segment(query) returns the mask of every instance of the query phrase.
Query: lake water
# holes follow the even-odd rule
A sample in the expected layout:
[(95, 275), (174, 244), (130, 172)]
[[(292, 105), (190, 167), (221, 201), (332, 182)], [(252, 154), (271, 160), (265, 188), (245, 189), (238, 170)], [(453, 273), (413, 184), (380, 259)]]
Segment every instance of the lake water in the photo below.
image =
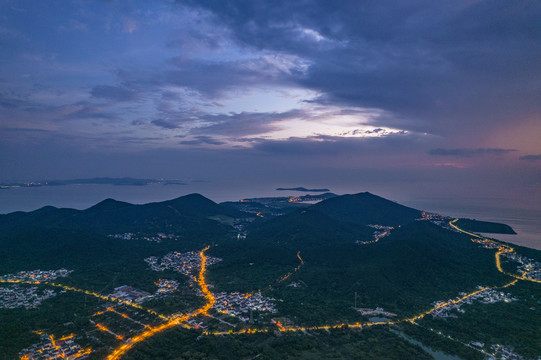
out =
[[(0, 190), (0, 214), (16, 211), (31, 211), (47, 205), (80, 209), (85, 209), (107, 198), (138, 204), (168, 200), (191, 193), (197, 192), (217, 202), (234, 201), (245, 198), (271, 196), (280, 196), (301, 195), (305, 193), (293, 191), (277, 191), (267, 185), (252, 184), (249, 188), (225, 184), (218, 186), (214, 183), (206, 182), (189, 182), (185, 185), (163, 185), (159, 184), (143, 186), (85, 185), (75, 185), (13, 188)], [(409, 198), (404, 194), (381, 194), (390, 199), (399, 199), (402, 204), (422, 210), (458, 217), (474, 218), (479, 220), (500, 222), (510, 225), (519, 235), (501, 235), (491, 234), (492, 237), (520, 245), (541, 250), (541, 209), (523, 209), (506, 199), (490, 198), (473, 198), (441, 197)], [(339, 189), (343, 191), (334, 190), (338, 194), (347, 192), (354, 193), (362, 190)]]
[(416, 345), (420, 347), (426, 352), (432, 356), (435, 360), (463, 360), (463, 359), (457, 356), (449, 355), (444, 353), (440, 351), (436, 351), (428, 347), (422, 343), (418, 341), (407, 336), (401, 332), (391, 329), (391, 331), (404, 339), (410, 343)]

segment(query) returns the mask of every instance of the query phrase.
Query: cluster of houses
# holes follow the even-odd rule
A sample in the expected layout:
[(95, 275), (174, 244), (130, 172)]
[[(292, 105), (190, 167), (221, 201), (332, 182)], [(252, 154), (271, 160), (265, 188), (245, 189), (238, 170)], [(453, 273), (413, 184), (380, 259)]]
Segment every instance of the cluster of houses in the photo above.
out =
[(241, 239), (246, 239), (247, 235), (247, 231), (245, 229), (245, 225), (242, 223), (235, 223), (233, 226), (234, 228), (237, 232), (236, 238), (240, 240)]
[[(153, 271), (158, 271), (173, 270), (181, 273), (191, 278), (197, 273), (201, 265), (201, 259), (198, 252), (192, 251), (184, 253), (176, 252), (171, 252), (160, 259), (160, 258), (153, 256), (144, 259)], [(207, 256), (207, 266), (214, 264), (222, 260), (211, 256)]]
[(109, 295), (109, 297), (112, 297), (126, 301), (140, 303), (148, 299), (152, 295), (148, 292), (126, 285), (114, 288), (114, 292)]
[(451, 219), (451, 217), (434, 213), (423, 211), (421, 213), (422, 217), (417, 220), (424, 220), (432, 222), (437, 225), (442, 226), (446, 226)]
[(179, 282), (175, 280), (160, 279), (154, 284), (159, 287), (158, 288), (156, 292), (156, 295), (167, 295), (177, 290), (179, 286)]
[(489, 239), (483, 238), (471, 238), (471, 241), (475, 243), (480, 244), (482, 248), (488, 249), (492, 249), (501, 250), (503, 245), (499, 243)]
[(521, 360), (525, 359), (524, 357), (514, 352), (514, 348), (511, 346), (507, 346), (499, 344), (495, 344), (490, 347), (496, 357), (490, 357), (486, 360), (494, 360), (498, 359), (509, 360)]
[(272, 299), (266, 298), (259, 292), (245, 294), (237, 292), (231, 293), (222, 292), (215, 294), (215, 301), (214, 308), (218, 311), (222, 313), (237, 317), (244, 322), (248, 321), (250, 318), (244, 315), (251, 311), (265, 311), (273, 313), (277, 313), (277, 312)]
[(46, 270), (46, 271), (37, 269), (39, 270), (27, 271), (21, 271), (17, 273), (9, 274), (0, 276), (0, 282), (38, 282), (54, 280), (62, 277), (66, 277), (74, 271), (72, 270), (61, 269), (57, 270)]
[(131, 240), (145, 240), (147, 241), (161, 243), (161, 241), (166, 239), (173, 240), (177, 240), (179, 239), (177, 235), (173, 234), (158, 233), (154, 235), (143, 234), (127, 233), (120, 234), (111, 234), (107, 236), (114, 239)]
[(505, 253), (501, 254), (512, 261), (517, 262), (520, 264), (517, 269), (521, 273), (525, 273), (525, 277), (530, 279), (535, 280), (541, 281), (541, 263), (527, 257), (519, 255), (515, 253)]
[(395, 228), (389, 226), (377, 225), (367, 225), (370, 227), (376, 229), (376, 231), (374, 231), (374, 239), (369, 241), (365, 241), (357, 240), (355, 244), (364, 245), (370, 244), (378, 242), (381, 238), (388, 236), (392, 230)]
[(125, 285), (115, 288), (113, 293), (108, 296), (122, 300), (132, 302), (139, 304), (145, 301), (160, 297), (169, 295), (175, 291), (179, 288), (179, 282), (175, 280), (159, 279), (155, 284), (158, 288), (154, 294), (135, 288), (131, 286)]
[(391, 317), (395, 317), (398, 315), (393, 313), (384, 310), (384, 309), (380, 307), (376, 307), (376, 309), (364, 308), (356, 308), (356, 310), (360, 312), (363, 316), (380, 316)]
[[(432, 317), (456, 317), (458, 316), (451, 311), (455, 310), (460, 313), (464, 313), (466, 311), (460, 307), (465, 304), (471, 304), (476, 300), (484, 304), (490, 304), (500, 302), (510, 302), (517, 301), (519, 298), (514, 297), (509, 293), (505, 293), (497, 290), (488, 288), (461, 301), (456, 302), (452, 300), (444, 301), (438, 301), (432, 304), (436, 307), (446, 303), (446, 305), (438, 308), (431, 312)], [(461, 292), (459, 295), (463, 296), (467, 294)], [(484, 287), (478, 286), (478, 290)]]
[(6, 287), (0, 287), (0, 308), (9, 309), (13, 309), (23, 307), (27, 309), (35, 308), (41, 304), (41, 302), (57, 295), (54, 290), (46, 289), (42, 290), (40, 294), (38, 291), (38, 287), (33, 286), (31, 287), (22, 287), (16, 284)]
[(84, 349), (74, 341), (74, 335), (70, 335), (59, 339), (56, 339), (51, 335), (41, 333), (40, 342), (22, 350), (19, 354), (20, 359), (29, 360), (38, 360), (61, 359), (73, 360), (78, 359), (82, 360), (88, 357), (91, 351), (90, 349)]

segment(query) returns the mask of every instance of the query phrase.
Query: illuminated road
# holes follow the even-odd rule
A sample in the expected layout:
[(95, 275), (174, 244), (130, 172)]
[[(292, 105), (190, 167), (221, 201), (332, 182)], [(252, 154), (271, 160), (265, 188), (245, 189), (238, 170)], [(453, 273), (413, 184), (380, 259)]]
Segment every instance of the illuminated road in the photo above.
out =
[[(341, 328), (361, 329), (367, 327), (386, 325), (394, 325), (404, 322), (408, 322), (412, 323), (423, 318), (428, 315), (437, 310), (450, 305), (456, 305), (481, 292), (490, 289), (506, 288), (515, 284), (518, 280), (518, 278), (505, 285), (500, 287), (486, 287), (467, 294), (457, 299), (438, 304), (438, 305), (420, 314), (415, 316), (394, 321), (370, 322), (358, 323), (343, 323), (331, 325), (324, 325), (304, 327), (300, 326), (287, 326), (283, 325), (279, 322), (274, 323), (280, 332), (291, 332), (306, 331), (327, 330)], [(267, 332), (271, 329), (262, 329), (250, 328), (236, 331), (230, 330), (226, 332), (220, 332), (218, 331), (212, 332), (206, 331), (202, 333), (205, 335), (212, 335), (216, 336), (223, 335), (233, 335), (257, 333)]]
[[(502, 286), (486, 287), (479, 289), (453, 300), (441, 303), (417, 315), (399, 320), (375, 322), (328, 324), (307, 327), (284, 325), (277, 321), (273, 323), (277, 327), (253, 328), (248, 328), (240, 330), (218, 331), (204, 331), (203, 334), (212, 336), (263, 333), (271, 331), (289, 332), (327, 330), (334, 328), (346, 328), (359, 329), (367, 327), (398, 324), (406, 322), (413, 323), (444, 307), (458, 304), (488, 289), (501, 289), (509, 287), (515, 284), (520, 280), (530, 281), (540, 283), (541, 281), (526, 277), (527, 271), (520, 275), (508, 273), (502, 269), (501, 260), (501, 255), (507, 253), (515, 253), (514, 248), (510, 246), (461, 229), (454, 224), (459, 220), (455, 219), (448, 223), (455, 230), (473, 237), (472, 241), (480, 244), (489, 249), (495, 249), (495, 265), (498, 271), (515, 279)], [(187, 314), (167, 317), (152, 310), (146, 309), (135, 303), (85, 290), (51, 282), (8, 280), (0, 280), (1, 283), (42, 284), (84, 294), (90, 295), (108, 301), (113, 301), (146, 311), (167, 321), (159, 326), (152, 327), (147, 325), (144, 331), (129, 339), (124, 339), (119, 335), (112, 332), (100, 323), (94, 325), (99, 329), (117, 337), (124, 342), (108, 356), (107, 360), (119, 359), (137, 344), (148, 339), (153, 336), (176, 326), (183, 326), (187, 328), (186, 321), (198, 315), (208, 315), (208, 311), (212, 308), (215, 302), (214, 296), (209, 290), (205, 279), (207, 260), (205, 253), (209, 248), (208, 246), (198, 252), (201, 260), (199, 273), (196, 280), (206, 301), (205, 305)], [(300, 269), (305, 263), (298, 251), (296, 255), (299, 260), (299, 264), (294, 270), (279, 278), (276, 283), (283, 282)], [(117, 313), (125, 318), (130, 318), (125, 314)], [(111, 308), (106, 311), (117, 311)], [(271, 290), (272, 285), (268, 285)]]
[[(451, 227), (458, 231), (480, 239), (479, 243), (490, 244), (498, 250), (495, 255), (495, 263), (497, 270), (504, 274), (516, 279), (502, 286), (486, 287), (474, 291), (456, 299), (441, 303), (434, 307), (422, 313), (412, 317), (394, 321), (357, 323), (351, 324), (345, 323), (330, 325), (323, 325), (307, 327), (295, 326), (285, 326), (278, 322), (275, 324), (280, 332), (289, 332), (317, 330), (328, 330), (332, 328), (359, 328), (384, 325), (392, 325), (404, 322), (414, 323), (416, 321), (421, 319), (437, 310), (450, 305), (455, 305), (460, 303), (475, 295), (489, 289), (503, 289), (515, 285), (519, 279), (541, 283), (541, 281), (530, 279), (525, 277), (525, 273), (520, 276), (508, 273), (502, 269), (500, 257), (502, 253), (511, 252), (515, 252), (513, 248), (507, 245), (499, 243), (476, 234), (468, 232), (459, 228), (454, 224), (458, 219), (448, 222)], [(245, 334), (269, 331), (264, 329), (244, 329), (239, 331), (217, 332), (204, 332), (205, 335), (222, 335)], [(304, 263), (299, 252), (297, 255), (301, 263), (295, 270), (296, 272)], [(289, 273), (280, 279), (282, 281), (292, 275)]]
[(521, 276), (504, 271), (501, 266), (501, 258), (500, 258), (503, 253), (516, 253), (513, 247), (495, 241), (487, 238), (461, 229), (454, 224), (459, 220), (458, 218), (449, 222), (449, 225), (454, 229), (460, 232), (474, 237), (481, 240), (475, 242), (491, 244), (499, 250), (495, 254), (495, 261), (496, 267), (498, 271), (508, 276), (514, 277), (519, 280), (541, 283), (541, 280), (532, 279), (525, 276), (526, 272), (524, 272)]
[(119, 303), (141, 310), (145, 311), (166, 320), (168, 318), (164, 315), (160, 314), (153, 310), (145, 308), (131, 301), (121, 299), (106, 295), (100, 294), (92, 291), (76, 288), (74, 287), (47, 281), (32, 281), (10, 280), (0, 280), (0, 283), (26, 284), (37, 285), (46, 285), (63, 289), (64, 290), (83, 294), (92, 296), (106, 301), (110, 301)]
[(300, 255), (300, 251), (298, 251), (297, 254), (297, 258), (298, 258), (300, 262), (299, 264), (293, 271), (289, 272), (286, 274), (277, 279), (274, 283), (271, 284), (266, 287), (267, 290), (272, 290), (273, 288), (273, 284), (278, 284), (285, 281), (286, 280), (293, 275), (293, 273), (297, 272), (304, 264), (304, 262)]
[(151, 327), (147, 330), (129, 339), (110, 354), (107, 358), (107, 360), (111, 360), (120, 359), (123, 355), (137, 344), (159, 333), (176, 326), (190, 319), (191, 318), (201, 314), (205, 314), (215, 303), (215, 299), (213, 295), (209, 290), (205, 280), (205, 277), (207, 258), (204, 253), (210, 248), (208, 246), (200, 251), (199, 255), (201, 259), (201, 266), (197, 280), (203, 294), (207, 301), (207, 303), (202, 307), (188, 314), (171, 318), (165, 323), (155, 327)]

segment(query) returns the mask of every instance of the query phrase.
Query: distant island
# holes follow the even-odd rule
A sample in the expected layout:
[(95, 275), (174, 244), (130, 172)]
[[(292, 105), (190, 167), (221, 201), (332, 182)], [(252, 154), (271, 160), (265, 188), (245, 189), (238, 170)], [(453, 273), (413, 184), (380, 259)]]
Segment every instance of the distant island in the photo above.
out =
[(291, 191), (310, 192), (328, 192), (331, 190), (329, 189), (323, 188), (325, 189), (310, 189), (303, 187), (296, 187), (292, 188), (278, 188), (275, 190), (280, 191)]
[(77, 185), (105, 185), (128, 186), (143, 186), (155, 184), (170, 185), (185, 185), (186, 183), (181, 180), (153, 179), (141, 179), (125, 177), (121, 178), (97, 177), (98, 178), (79, 179), (57, 180), (46, 180), (34, 181), (18, 182), (0, 183), (0, 189), (6, 189), (20, 187), (31, 187), (54, 186)]

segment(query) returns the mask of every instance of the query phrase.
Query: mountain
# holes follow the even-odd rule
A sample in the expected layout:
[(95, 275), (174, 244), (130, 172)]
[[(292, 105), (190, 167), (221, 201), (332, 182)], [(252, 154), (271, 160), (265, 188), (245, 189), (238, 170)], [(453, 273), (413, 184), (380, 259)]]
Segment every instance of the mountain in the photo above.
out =
[(362, 225), (375, 224), (390, 226), (402, 225), (413, 221), (421, 217), (421, 211), (407, 207), (367, 192), (357, 194), (337, 196), (320, 202), (312, 206), (312, 208), (338, 220), (351, 222)]
[(238, 215), (236, 213), (228, 209), (199, 194), (195, 194), (195, 193), (160, 203), (155, 203), (153, 204), (164, 205), (175, 210), (184, 215), (199, 217), (207, 217), (219, 215), (232, 216)]
[(87, 209), (86, 210), (87, 213), (106, 211), (119, 210), (117, 209), (128, 207), (133, 205), (129, 203), (115, 200), (110, 198), (108, 198), (93, 206)]
[(471, 219), (459, 219), (456, 225), (461, 228), (468, 231), (487, 233), (508, 234), (516, 235), (516, 232), (509, 226), (505, 224), (499, 223), (482, 221)]
[(107, 199), (85, 210), (65, 209), (59, 209), (52, 207), (45, 207), (32, 212), (17, 212), (0, 216), (0, 232), (21, 227), (33, 226), (49, 228), (55, 228), (88, 230), (103, 234), (130, 232), (136, 232), (175, 231), (190, 234), (201, 232), (222, 232), (223, 225), (210, 218), (217, 216), (229, 218), (234, 217), (239, 213), (221, 206), (199, 194), (191, 194), (171, 200), (140, 205), (136, 205), (111, 199)]
[(319, 244), (328, 244), (353, 243), (358, 240), (363, 241), (367, 241), (372, 239), (374, 230), (365, 226), (361, 226), (351, 223), (337, 220), (310, 206), (309, 208), (301, 209), (288, 214), (271, 219), (265, 222), (256, 223), (249, 228), (249, 238), (274, 243), (283, 246), (295, 248), (301, 245), (313, 246)]
[(326, 188), (321, 188), (317, 189), (311, 188), (310, 189), (303, 187), (284, 188), (280, 187), (281, 188), (276, 188), (277, 191), (293, 191), (312, 192), (329, 192), (330, 190)]

